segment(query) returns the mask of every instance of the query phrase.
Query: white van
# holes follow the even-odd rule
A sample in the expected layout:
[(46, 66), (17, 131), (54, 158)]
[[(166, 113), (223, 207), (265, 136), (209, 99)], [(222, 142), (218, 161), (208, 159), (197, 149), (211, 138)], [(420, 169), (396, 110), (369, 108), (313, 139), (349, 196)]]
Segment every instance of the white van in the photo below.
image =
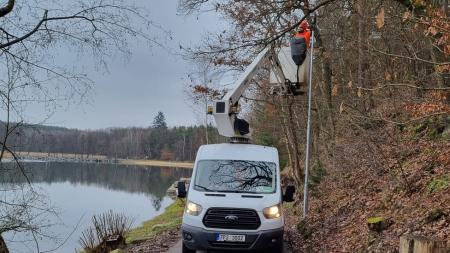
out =
[[(192, 253), (198, 250), (235, 250), (265, 252), (282, 252), (284, 224), (284, 218), (282, 210), (282, 201), (292, 201), (295, 188), (291, 186), (287, 187), (285, 196), (281, 192), (279, 159), (277, 148), (248, 144), (227, 144), (202, 145), (198, 151), (191, 180), (187, 194), (186, 206), (182, 221), (183, 253)], [(178, 185), (178, 197), (186, 197), (185, 184), (181, 181)]]

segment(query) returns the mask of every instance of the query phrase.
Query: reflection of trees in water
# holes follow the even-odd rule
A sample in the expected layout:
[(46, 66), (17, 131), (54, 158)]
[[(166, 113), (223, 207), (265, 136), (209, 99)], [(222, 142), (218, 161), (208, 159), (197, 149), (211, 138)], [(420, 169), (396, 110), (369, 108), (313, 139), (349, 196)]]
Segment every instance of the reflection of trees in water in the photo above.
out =
[(162, 197), (155, 197), (157, 198), (153, 198), (152, 201), (152, 206), (156, 209), (154, 210), (159, 211), (161, 207)]
[(271, 186), (273, 180), (274, 174), (274, 169), (270, 164), (266, 162), (246, 161), (218, 161), (219, 164), (216, 169), (215, 168), (210, 176), (210, 181), (218, 185), (227, 185), (230, 189), (242, 191), (254, 191), (256, 187), (265, 186)]
[[(181, 177), (189, 177), (192, 170), (176, 168), (153, 168), (133, 166), (102, 164), (72, 163), (26, 163), (25, 165), (30, 176), (31, 181), (35, 183), (48, 183), (69, 182), (73, 184), (94, 185), (108, 189), (124, 191), (134, 193), (143, 193), (154, 197), (152, 201), (160, 206), (160, 203), (170, 185)], [(8, 170), (5, 168), (0, 171), (0, 183), (10, 183), (12, 170)]]

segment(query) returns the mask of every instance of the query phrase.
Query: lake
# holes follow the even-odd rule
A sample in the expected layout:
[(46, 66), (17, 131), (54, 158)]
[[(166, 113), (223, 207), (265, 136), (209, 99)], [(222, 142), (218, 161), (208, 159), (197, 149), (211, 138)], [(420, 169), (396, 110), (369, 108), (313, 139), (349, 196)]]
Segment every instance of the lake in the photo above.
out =
[[(92, 216), (111, 210), (116, 213), (122, 213), (134, 219), (133, 226), (137, 226), (144, 221), (156, 216), (164, 211), (166, 207), (174, 201), (166, 195), (166, 191), (170, 185), (181, 177), (190, 177), (191, 170), (178, 168), (161, 168), (103, 164), (69, 163), (25, 163), (26, 170), (32, 183), (30, 187), (22, 182), (13, 181), (13, 178), (23, 178), (18, 170), (10, 170), (3, 168), (0, 172), (0, 194), (1, 200), (24, 199), (23, 203), (33, 203), (33, 211), (23, 216), (40, 226), (35, 235), (36, 241), (31, 233), (27, 234), (10, 232), (3, 235), (11, 252), (20, 253), (36, 252), (36, 242), (37, 240), (40, 252), (51, 251), (57, 253), (69, 253), (80, 249), (79, 239), (83, 231), (90, 226)], [(0, 203), (0, 220), (6, 209), (6, 205)], [(55, 210), (55, 214), (41, 210), (48, 208)]]

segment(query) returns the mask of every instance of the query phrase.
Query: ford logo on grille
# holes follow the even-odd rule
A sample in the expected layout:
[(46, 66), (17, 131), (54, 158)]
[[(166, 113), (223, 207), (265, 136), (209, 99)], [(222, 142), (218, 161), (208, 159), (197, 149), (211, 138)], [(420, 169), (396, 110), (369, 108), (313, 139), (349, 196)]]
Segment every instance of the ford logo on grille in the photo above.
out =
[(232, 215), (227, 215), (229, 216), (225, 216), (225, 220), (229, 221), (230, 222), (236, 222), (239, 218), (238, 216)]

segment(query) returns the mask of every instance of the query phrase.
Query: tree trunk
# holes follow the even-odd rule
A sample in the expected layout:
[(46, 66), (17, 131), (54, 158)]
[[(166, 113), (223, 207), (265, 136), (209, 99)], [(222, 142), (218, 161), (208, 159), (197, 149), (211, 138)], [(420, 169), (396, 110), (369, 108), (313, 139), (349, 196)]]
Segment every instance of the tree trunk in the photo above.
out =
[(283, 121), (283, 125), (285, 129), (287, 145), (288, 145), (288, 149), (290, 161), (294, 178), (294, 179), (298, 185), (301, 185), (303, 176), (303, 173), (301, 169), (300, 161), (300, 157), (299, 144), (297, 135), (296, 131), (297, 131), (295, 123), (293, 117), (293, 109), (292, 109), (294, 101), (289, 99), (283, 100), (283, 104), (280, 109), (281, 109), (281, 120)]
[(4, 241), (2, 236), (1, 235), (0, 233), (0, 253), (9, 253), (8, 249), (5, 242)]
[(399, 253), (446, 253), (450, 252), (450, 241), (439, 241), (420, 236), (408, 235), (400, 237), (400, 249)]
[(363, 59), (363, 50), (362, 46), (363, 40), (362, 42), (363, 22), (362, 9), (361, 4), (363, 4), (359, 1), (357, 1), (357, 7), (358, 35), (357, 39), (358, 49), (358, 60), (357, 75), (358, 75), (357, 79), (357, 83), (358, 87), (363, 87), (363, 75), (362, 71)]
[(443, 2), (443, 6), (444, 14), (445, 12), (448, 17), (449, 14), (449, 10), (448, 5), (449, 7), (449, 2), (448, 0), (444, 0)]

